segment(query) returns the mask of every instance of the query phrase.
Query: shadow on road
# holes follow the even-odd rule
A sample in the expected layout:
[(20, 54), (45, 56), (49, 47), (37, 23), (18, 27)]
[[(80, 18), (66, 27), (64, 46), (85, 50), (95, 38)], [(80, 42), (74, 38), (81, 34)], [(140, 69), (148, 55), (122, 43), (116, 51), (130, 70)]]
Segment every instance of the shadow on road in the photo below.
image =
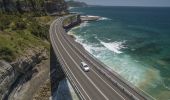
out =
[[(70, 93), (69, 86), (66, 80), (65, 79), (65, 75), (59, 63), (52, 47), (51, 45), (50, 50), (50, 72), (51, 88), (51, 93), (52, 97), (51, 100), (72, 100), (71, 94)], [(57, 94), (57, 88), (58, 90), (59, 83), (61, 83), (59, 89), (60, 87), (60, 89)], [(62, 92), (61, 90), (62, 88)]]

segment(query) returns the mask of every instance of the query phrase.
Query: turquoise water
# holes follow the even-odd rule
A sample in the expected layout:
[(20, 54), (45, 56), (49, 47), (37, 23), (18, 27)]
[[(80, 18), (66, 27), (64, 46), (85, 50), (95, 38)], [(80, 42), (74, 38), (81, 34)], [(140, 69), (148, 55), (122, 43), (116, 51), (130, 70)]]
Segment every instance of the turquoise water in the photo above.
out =
[(101, 16), (102, 18), (100, 20), (93, 22), (87, 22), (83, 23), (79, 26), (72, 29), (69, 33), (75, 35), (77, 42), (81, 43), (88, 52), (89, 52), (101, 61), (107, 65), (126, 79), (155, 98), (159, 100), (170, 100), (170, 8), (160, 8), (124, 7), (90, 7), (86, 8), (77, 8), (71, 9), (71, 11), (89, 15)]

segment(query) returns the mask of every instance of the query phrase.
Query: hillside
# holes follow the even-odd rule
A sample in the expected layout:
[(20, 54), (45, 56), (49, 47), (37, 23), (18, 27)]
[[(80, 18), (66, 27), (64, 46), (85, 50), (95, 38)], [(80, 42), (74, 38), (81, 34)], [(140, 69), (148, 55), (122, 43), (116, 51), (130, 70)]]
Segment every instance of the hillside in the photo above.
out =
[(46, 23), (45, 25), (45, 20), (50, 21), (48, 20), (53, 19), (49, 16), (44, 16), (44, 22), (40, 21), (43, 18), (41, 17), (31, 17), (34, 16), (29, 13), (26, 13), (22, 15), (18, 14), (19, 15), (0, 14), (0, 31), (0, 60), (4, 60), (10, 62), (16, 59), (21, 55), (23, 55), (28, 48), (37, 49), (34, 47), (44, 48), (48, 49), (49, 48), (49, 44), (45, 42), (48, 38), (48, 29), (49, 27)]
[(73, 1), (67, 1), (68, 8), (69, 7), (88, 7), (88, 4), (84, 3), (86, 2)]
[[(50, 70), (56, 70), (51, 68), (50, 67), (50, 50), (49, 31), (49, 27), (52, 21), (58, 17), (64, 15), (68, 13), (66, 4), (64, 0), (0, 0), (0, 92), (0, 100), (32, 100), (35, 94), (40, 88), (40, 86), (44, 85), (47, 80), (49, 84), (54, 83), (54, 87), (48, 87), (51, 89), (56, 89), (57, 85), (59, 81), (58, 76), (59, 78), (58, 73), (53, 76), (57, 76), (57, 78), (53, 79), (49, 77), (54, 73), (50, 73)], [(35, 96), (43, 98), (42, 93)], [(52, 94), (49, 89), (47, 92)], [(41, 99), (33, 99), (36, 100), (43, 100)], [(20, 96), (14, 96), (18, 94)], [(49, 94), (48, 98), (51, 96)], [(64, 74), (61, 71), (60, 73)]]
[[(48, 39), (48, 34), (49, 26), (48, 22), (49, 22), (55, 18), (46, 14), (56, 12), (61, 15), (67, 13), (67, 7), (64, 1), (62, 0), (53, 0), (49, 1), (39, 0), (24, 0), (27, 1), (21, 0), (0, 0), (0, 60), (4, 60), (10, 62), (16, 59), (25, 52), (26, 49), (30, 48), (34, 49), (34, 47), (37, 47), (49, 49), (49, 43), (47, 43)], [(55, 5), (59, 5), (57, 7), (53, 6)], [(45, 12), (48, 11), (50, 12)]]
[(68, 10), (67, 9), (67, 8), (66, 4), (64, 0), (0, 0), (0, 12), (17, 12), (22, 13), (26, 11), (28, 12), (32, 11), (33, 12), (41, 11), (42, 13), (46, 13), (44, 12), (48, 13), (48, 11), (51, 12), (51, 10), (56, 12), (60, 12)]

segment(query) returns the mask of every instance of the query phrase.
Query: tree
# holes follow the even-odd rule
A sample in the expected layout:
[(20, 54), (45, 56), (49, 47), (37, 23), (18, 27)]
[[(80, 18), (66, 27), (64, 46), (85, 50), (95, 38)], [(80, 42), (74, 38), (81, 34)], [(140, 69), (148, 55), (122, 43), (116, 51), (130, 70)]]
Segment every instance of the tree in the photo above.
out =
[(21, 7), (21, 5), (20, 0), (17, 0), (16, 3), (16, 8), (19, 13), (22, 13), (23, 11)]

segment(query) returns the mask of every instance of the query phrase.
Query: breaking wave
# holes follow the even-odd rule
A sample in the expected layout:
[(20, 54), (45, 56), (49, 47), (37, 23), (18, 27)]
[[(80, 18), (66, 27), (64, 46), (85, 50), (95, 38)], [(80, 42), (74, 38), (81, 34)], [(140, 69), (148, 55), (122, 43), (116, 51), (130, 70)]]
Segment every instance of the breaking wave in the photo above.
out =
[(71, 10), (77, 8), (75, 7), (70, 7), (67, 9)]
[(73, 34), (76, 39), (75, 41), (79, 43), (91, 54), (108, 66), (118, 73), (123, 77), (135, 85), (139, 87), (146, 88), (145, 86), (147, 85), (151, 87), (155, 87), (162, 82), (159, 71), (151, 68), (148, 68), (146, 67), (147, 65), (140, 64), (139, 61), (138, 61), (134, 59), (130, 56), (125, 54), (121, 55), (115, 55), (115, 53), (118, 54), (122, 53), (121, 49), (128, 48), (124, 45), (126, 41), (118, 42), (117, 41), (108, 43), (99, 40), (99, 44), (94, 43), (90, 43), (81, 36), (77, 35), (74, 34), (76, 33), (72, 30), (67, 33), (69, 34)]
[(111, 19), (106, 17), (102, 17), (98, 20), (111, 20)]
[(88, 21), (86, 21), (82, 23), (78, 26), (71, 29), (73, 30), (69, 30), (71, 31), (77, 29), (79, 29), (90, 26), (90, 22), (89, 24)]
[(121, 49), (126, 48), (123, 44), (126, 42), (122, 41), (124, 42), (117, 42), (117, 41), (109, 43), (104, 42), (100, 41), (100, 43), (106, 47), (108, 49), (114, 52), (114, 53), (118, 53), (118, 54), (122, 53)]
[(98, 16), (90, 15), (86, 15), (89, 17), (98, 17), (99, 19), (98, 18), (99, 22), (101, 20), (112, 20), (110, 18)]

